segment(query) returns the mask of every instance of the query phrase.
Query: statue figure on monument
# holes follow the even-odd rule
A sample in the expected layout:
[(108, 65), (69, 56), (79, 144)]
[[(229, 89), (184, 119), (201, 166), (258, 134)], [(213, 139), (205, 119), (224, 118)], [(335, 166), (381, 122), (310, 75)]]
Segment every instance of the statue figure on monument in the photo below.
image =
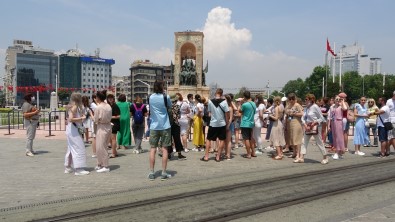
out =
[(193, 59), (186, 57), (184, 57), (182, 61), (180, 76), (180, 85), (190, 85), (192, 86), (197, 84), (196, 61), (195, 63)]

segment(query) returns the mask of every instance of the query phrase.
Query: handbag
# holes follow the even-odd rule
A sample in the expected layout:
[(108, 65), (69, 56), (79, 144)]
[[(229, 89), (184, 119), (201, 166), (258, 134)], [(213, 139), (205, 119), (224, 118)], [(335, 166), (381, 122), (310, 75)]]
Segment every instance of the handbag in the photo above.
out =
[(72, 124), (76, 127), (78, 131), (81, 136), (85, 133), (85, 129), (81, 123), (81, 125), (77, 125), (77, 124), (73, 122)]
[(392, 130), (394, 128), (391, 122), (383, 122), (383, 121), (380, 115), (379, 116), (379, 117), (384, 126), (385, 130), (388, 131)]
[(365, 127), (368, 127), (369, 129), (370, 125), (369, 122), (366, 120), (365, 121)]
[(368, 121), (370, 127), (375, 127), (376, 125), (376, 119), (373, 119), (369, 118)]
[(309, 129), (310, 130), (305, 130), (305, 134), (308, 135), (317, 135), (318, 133), (318, 125), (314, 125), (314, 126)]

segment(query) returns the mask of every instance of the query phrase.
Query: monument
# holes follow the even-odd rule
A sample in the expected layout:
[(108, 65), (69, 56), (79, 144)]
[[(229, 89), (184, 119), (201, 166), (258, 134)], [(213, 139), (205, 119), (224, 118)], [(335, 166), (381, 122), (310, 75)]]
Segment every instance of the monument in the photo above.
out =
[(187, 97), (187, 94), (199, 94), (210, 100), (209, 96), (210, 90), (206, 85), (205, 75), (208, 71), (208, 62), (203, 70), (203, 40), (204, 36), (203, 32), (186, 31), (184, 32), (175, 32), (175, 54), (174, 63), (172, 66), (172, 72), (174, 75), (174, 85), (168, 87), (168, 94), (172, 95), (178, 92), (185, 98)]

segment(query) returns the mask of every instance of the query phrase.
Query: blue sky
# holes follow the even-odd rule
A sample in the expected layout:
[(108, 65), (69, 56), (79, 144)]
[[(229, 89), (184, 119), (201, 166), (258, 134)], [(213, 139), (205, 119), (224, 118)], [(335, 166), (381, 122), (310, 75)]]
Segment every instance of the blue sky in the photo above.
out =
[[(222, 87), (230, 89), (245, 86), (253, 88), (264, 88), (269, 80), (272, 87), (282, 87), (288, 80), (308, 77), (314, 67), (323, 64), (324, 60), (326, 37), (331, 43), (336, 42), (336, 47), (343, 45), (350, 45), (356, 42), (365, 47), (365, 52), (374, 57), (381, 57), (383, 62), (383, 72), (395, 74), (395, 56), (394, 49), (395, 29), (393, 29), (395, 1), (387, 0), (338, 0), (334, 1), (312, 0), (287, 1), (283, 0), (274, 1), (254, 0), (202, 0), (198, 1), (170, 0), (163, 1), (155, 0), (148, 1), (120, 0), (107, 1), (101, 0), (3, 0), (1, 4), (2, 12), (0, 16), (2, 23), (0, 43), (0, 64), (3, 68), (5, 49), (12, 44), (13, 39), (32, 40), (35, 46), (62, 52), (77, 46), (86, 54), (93, 54), (96, 48), (101, 48), (101, 57), (115, 59), (114, 75), (128, 75), (131, 61), (139, 59), (149, 59), (156, 64), (167, 65), (174, 59), (174, 31), (199, 30), (205, 33), (204, 59), (209, 61), (208, 83), (216, 82)], [(4, 75), (4, 69), (0, 69), (0, 76)]]

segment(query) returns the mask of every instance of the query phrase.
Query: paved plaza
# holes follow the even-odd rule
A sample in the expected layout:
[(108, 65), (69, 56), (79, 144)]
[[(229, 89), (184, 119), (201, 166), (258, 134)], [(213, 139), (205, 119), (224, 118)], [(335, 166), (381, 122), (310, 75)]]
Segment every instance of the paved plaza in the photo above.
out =
[[(209, 162), (199, 161), (204, 152), (186, 152), (187, 160), (179, 160), (174, 156), (168, 165), (168, 171), (173, 177), (166, 181), (162, 181), (158, 178), (152, 182), (147, 179), (148, 171), (148, 152), (149, 146), (148, 142), (143, 142), (143, 148), (146, 152), (139, 154), (132, 154), (132, 149), (119, 150), (119, 157), (110, 160), (110, 173), (96, 173), (93, 169), (96, 163), (96, 159), (91, 157), (92, 153), (90, 145), (86, 145), (88, 170), (92, 171), (90, 175), (84, 176), (74, 176), (74, 174), (64, 174), (64, 157), (67, 145), (65, 136), (63, 131), (58, 131), (51, 133), (55, 136), (47, 137), (47, 132), (43, 130), (38, 131), (34, 144), (34, 149), (38, 154), (33, 157), (25, 157), (25, 142), (23, 130), (12, 130), (13, 135), (5, 135), (8, 131), (0, 129), (0, 142), (2, 151), (0, 155), (0, 166), (2, 170), (0, 196), (0, 214), (4, 211), (25, 206), (32, 206), (53, 201), (65, 200), (104, 193), (148, 189), (152, 187), (168, 189), (177, 184), (188, 184), (192, 186), (202, 180), (207, 181), (222, 178), (231, 181), (233, 175), (245, 175), (246, 178), (256, 173), (270, 177), (333, 167), (337, 167), (369, 161), (376, 161), (378, 157), (372, 156), (380, 149), (376, 147), (362, 148), (367, 155), (363, 157), (347, 154), (344, 160), (336, 161), (330, 159), (329, 165), (320, 165), (321, 155), (318, 148), (311, 144), (308, 148), (308, 153), (305, 164), (298, 164), (292, 163), (292, 159), (286, 158), (280, 161), (272, 160), (266, 153), (250, 160), (240, 157), (246, 151), (242, 148), (233, 150), (234, 158), (230, 161), (225, 160), (218, 163), (214, 161), (214, 156), (212, 154)], [(382, 219), (376, 221), (394, 221), (393, 213), (390, 220), (384, 220), (383, 216), (390, 208), (394, 213), (395, 205), (390, 205), (382, 209), (377, 209), (351, 219), (348, 221), (370, 221), (365, 218), (378, 216)], [(160, 176), (161, 164), (160, 157), (156, 158), (156, 175)], [(348, 148), (352, 148), (352, 143), (350, 139)], [(264, 145), (269, 145), (265, 140)]]

